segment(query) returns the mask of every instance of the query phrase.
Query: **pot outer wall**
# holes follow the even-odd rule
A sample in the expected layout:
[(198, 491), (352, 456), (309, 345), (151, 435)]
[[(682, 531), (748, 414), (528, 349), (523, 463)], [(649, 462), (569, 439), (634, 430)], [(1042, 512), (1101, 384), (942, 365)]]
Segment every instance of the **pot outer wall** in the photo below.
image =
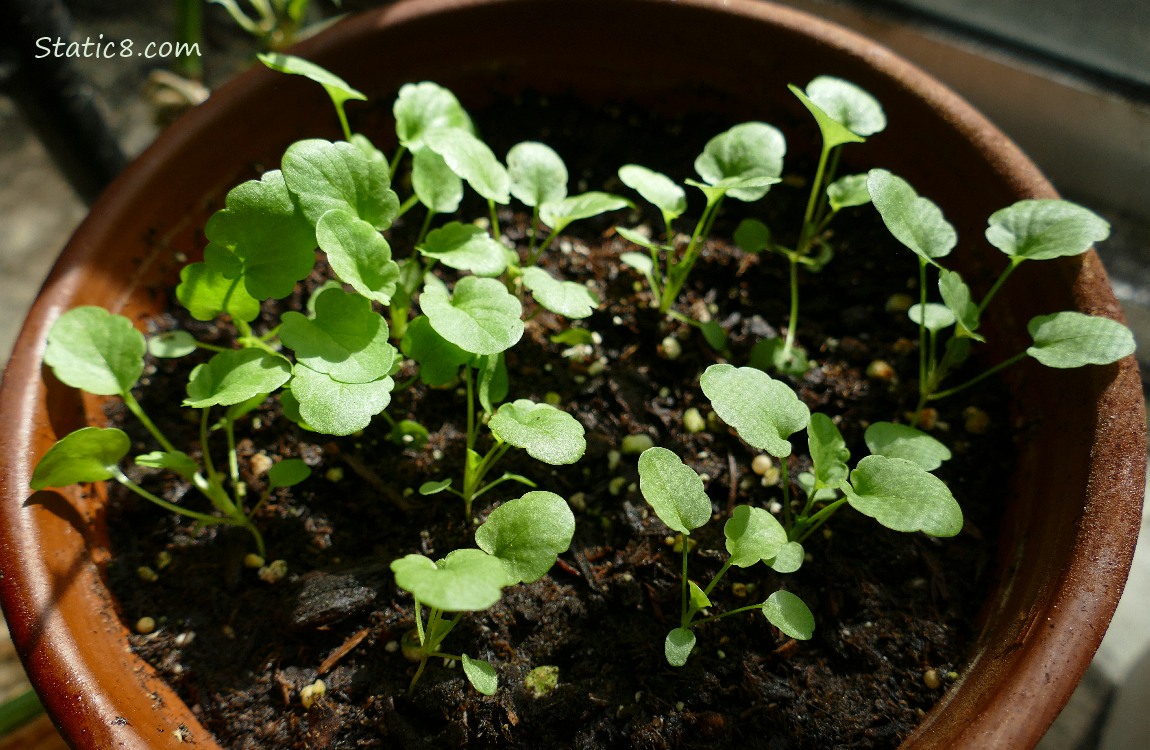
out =
[[(946, 88), (883, 48), (811, 16), (754, 0), (579, 0), (411, 0), (342, 22), (295, 50), (336, 72), (377, 102), (389, 102), (404, 82), (432, 79), (454, 90), (468, 107), (479, 107), (495, 93), (573, 91), (593, 102), (630, 99), (670, 116), (687, 108), (708, 107), (738, 120), (761, 119), (781, 127), (795, 152), (818, 137), (807, 115), (785, 87), (824, 73), (848, 78), (872, 92), (883, 104), (892, 126), (849, 155), (859, 170), (878, 164), (903, 176), (940, 205), (962, 238), (954, 259), (975, 287), (984, 290), (1001, 266), (1001, 256), (981, 240), (988, 214), (1020, 198), (1055, 196), (1046, 179), (1001, 133)], [(34, 685), (66, 739), (76, 748), (166, 748), (191, 738), (199, 748), (217, 747), (190, 711), (128, 647), (125, 628), (99, 571), (108, 554), (102, 487), (35, 493), (27, 491), (32, 468), (55, 439), (84, 424), (102, 422), (101, 401), (64, 388), (41, 363), (46, 332), (63, 310), (94, 303), (141, 321), (162, 308), (179, 267), (175, 253), (198, 254), (203, 223), (231, 186), (277, 164), (284, 148), (298, 137), (339, 136), (333, 113), (319, 86), (258, 69), (234, 80), (166, 131), (103, 195), (65, 250), (24, 326), (0, 392), (0, 594), (13, 637)], [(910, 748), (1021, 748), (1035, 745), (1071, 695), (1097, 647), (1123, 588), (1137, 535), (1145, 476), (1145, 412), (1133, 357), (1111, 366), (1059, 372), (1028, 363), (1008, 371), (1019, 421), (1028, 429), (1008, 496), (994, 582), (981, 614), (981, 630), (961, 676), (903, 746)], [(1122, 317), (1096, 255), (1023, 266), (1000, 296), (998, 319), (987, 322), (995, 359), (1025, 348), (1025, 321), (1035, 314), (1068, 309)]]

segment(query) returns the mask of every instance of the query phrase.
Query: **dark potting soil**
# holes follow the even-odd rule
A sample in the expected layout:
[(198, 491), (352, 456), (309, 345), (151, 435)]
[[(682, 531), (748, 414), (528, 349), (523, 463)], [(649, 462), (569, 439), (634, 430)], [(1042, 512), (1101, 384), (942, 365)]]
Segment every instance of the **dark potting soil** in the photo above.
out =
[[(572, 467), (550, 467), (512, 450), (498, 469), (516, 472), (569, 499), (578, 521), (574, 542), (546, 578), (513, 588), (489, 611), (465, 615), (443, 648), (493, 662), (502, 686), (492, 698), (476, 693), (456, 667), (433, 661), (413, 691), (407, 689), (415, 668), (396, 647), (413, 623), (412, 599), (395, 587), (387, 564), (412, 551), (434, 557), (473, 543), (473, 528), (454, 496), (412, 493), (424, 481), (461, 475), (466, 403), (460, 388), (400, 390), (387, 410), (392, 420), (415, 419), (431, 431), (426, 445), (396, 443), (383, 416), (355, 437), (333, 438), (301, 431), (281, 416), (273, 399), (258, 410), (238, 443), (244, 480), (258, 491), (264, 480), (250, 471), (252, 455), (304, 458), (314, 475), (295, 489), (277, 491), (257, 516), (271, 557), (287, 561), (289, 576), (271, 585), (242, 563), (252, 541), (242, 530), (202, 529), (126, 494), (115, 494), (109, 514), (114, 556), (106, 570), (130, 629), (141, 616), (156, 618), (156, 632), (131, 636), (132, 646), (170, 682), (221, 744), (232, 750), (319, 748), (485, 748), (892, 747), (906, 737), (960, 671), (984, 592), (1012, 450), (1004, 396), (997, 382), (942, 404), (935, 432), (956, 454), (941, 470), (968, 518), (960, 536), (943, 540), (889, 531), (847, 507), (804, 545), (809, 557), (799, 572), (782, 577), (765, 566), (732, 570), (712, 595), (716, 612), (751, 604), (784, 587), (812, 608), (818, 624), (812, 641), (789, 640), (756, 611), (698, 627), (698, 645), (684, 668), (670, 668), (662, 655), (665, 634), (678, 624), (680, 558), (667, 528), (650, 512), (638, 490), (635, 456), (614, 456), (626, 435), (644, 434), (705, 476), (715, 515), (711, 524), (692, 535), (691, 577), (706, 584), (725, 558), (721, 526), (735, 504), (777, 505), (783, 494), (750, 469), (755, 452), (714, 419), (699, 433), (684, 429), (684, 410), (711, 414), (697, 378), (714, 361), (745, 365), (752, 345), (784, 327), (789, 303), (784, 259), (744, 255), (728, 241), (741, 216), (763, 216), (784, 236), (801, 217), (809, 165), (791, 155), (785, 182), (752, 207), (729, 200), (677, 309), (718, 319), (729, 334), (729, 352), (715, 353), (697, 330), (651, 311), (640, 277), (617, 260), (628, 247), (611, 226), (660, 225), (656, 215), (639, 210), (577, 223), (541, 262), (556, 275), (591, 284), (604, 304), (582, 325), (599, 336), (587, 350), (549, 341), (569, 324), (544, 311), (530, 321), (523, 341), (508, 353), (511, 398), (554, 399), (586, 427), (587, 455)], [(792, 383), (809, 407), (835, 417), (856, 460), (867, 453), (861, 433), (874, 420), (903, 421), (916, 396), (917, 333), (904, 314), (885, 309), (892, 294), (915, 294), (916, 263), (894, 245), (868, 206), (836, 218), (833, 260), (821, 274), (802, 273), (799, 340), (820, 365)], [(612, 175), (622, 163), (637, 161), (681, 179), (708, 138), (734, 123), (714, 115), (669, 122), (624, 105), (587, 109), (563, 98), (529, 97), (486, 107), (475, 119), (497, 155), (524, 138), (546, 141), (568, 160), (573, 193), (592, 188), (630, 194)], [(153, 362), (139, 400), (194, 452), (199, 424), (174, 409), (195, 359)], [(169, 499), (200, 507), (195, 493), (163, 473), (146, 472), (140, 480)], [(175, 307), (155, 327), (186, 326), (202, 338), (227, 344), (231, 331), (183, 319)], [(536, 697), (524, 685), (530, 669), (558, 667), (556, 688)], [(475, 504), (478, 517), (527, 489), (507, 482)], [(506, 211), (499, 216), (506, 236), (524, 248), (526, 215)], [(408, 253), (415, 226), (399, 226), (389, 235), (397, 257)], [(982, 435), (966, 431), (968, 406), (988, 414), (991, 428)], [(810, 467), (801, 432), (790, 465), (791, 477)], [(305, 709), (299, 691), (319, 678), (327, 691)], [(893, 365), (894, 377), (867, 376), (876, 359)], [(662, 341), (675, 336), (682, 353), (672, 359)], [(153, 449), (143, 433), (130, 424), (141, 451)], [(304, 289), (283, 305), (303, 305)]]

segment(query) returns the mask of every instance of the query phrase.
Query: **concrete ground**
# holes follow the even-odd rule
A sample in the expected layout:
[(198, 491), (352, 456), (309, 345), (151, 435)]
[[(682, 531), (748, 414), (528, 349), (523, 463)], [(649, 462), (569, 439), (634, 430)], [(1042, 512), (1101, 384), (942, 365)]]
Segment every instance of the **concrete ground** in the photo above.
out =
[[(1043, 102), (1067, 96), (1067, 102), (1095, 101), (1090, 111), (1106, 111), (1113, 120), (1099, 125), (1106, 132), (1135, 134), (1111, 138), (1132, 138), (1140, 154), (1132, 158), (1150, 158), (1150, 110), (1136, 103), (1117, 101), (1109, 94), (1068, 87), (1037, 72), (939, 35), (901, 28), (878, 17), (861, 14), (822, 0), (788, 0), (791, 4), (826, 15), (875, 36), (943, 78), (996, 120), (1052, 174), (1062, 191), (1107, 214), (1114, 226), (1114, 236), (1101, 250), (1140, 345), (1140, 358), (1145, 369), (1150, 348), (1150, 215), (1138, 216), (1127, 197), (1114, 197), (1092, 184), (1075, 184), (1076, 165), (1065, 162), (1055, 134), (1035, 134), (1021, 117), (993, 95), (991, 83), (1013, 76), (1040, 88)], [(30, 132), (12, 101), (0, 96), (0, 243), (0, 367), (6, 360), (24, 314), (56, 257), (87, 208), (66, 182), (37, 138)], [(1145, 624), (1150, 615), (1150, 543), (1139, 547), (1130, 581), (1108, 635), (1074, 699), (1039, 747), (1043, 750), (1082, 750), (1136, 747), (1147, 732), (1144, 696), (1150, 688), (1150, 633)], [(88, 62), (84, 72), (104, 95), (109, 117), (127, 152), (136, 153), (146, 146), (154, 134), (147, 105), (137, 95), (147, 71), (105, 60)], [(81, 2), (76, 9), (79, 33), (138, 34), (142, 23), (153, 40), (164, 41), (168, 22), (161, 4), (134, 4), (130, 26), (122, 2), (100, 3)], [(9, 643), (0, 638), (0, 701), (20, 692), (25, 684)], [(41, 725), (36, 740), (0, 741), (0, 748), (61, 747)], [(1115, 160), (1130, 163), (1117, 142)], [(1133, 187), (1119, 184), (1117, 193), (1129, 193)], [(1042, 160), (1044, 148), (1051, 153), (1050, 162)]]

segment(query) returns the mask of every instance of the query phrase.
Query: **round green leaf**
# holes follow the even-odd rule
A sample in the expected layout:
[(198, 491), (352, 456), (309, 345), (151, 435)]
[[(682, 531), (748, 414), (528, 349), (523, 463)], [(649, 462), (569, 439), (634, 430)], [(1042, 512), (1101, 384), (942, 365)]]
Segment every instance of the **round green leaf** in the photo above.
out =
[(205, 408), (213, 406), (228, 406), (246, 401), (258, 395), (271, 393), (288, 381), (291, 376), (291, 365), (285, 358), (256, 349), (226, 350), (216, 354), (207, 362), (194, 369), (187, 385), (187, 397), (183, 402), (186, 407)]
[(349, 435), (366, 428), (372, 417), (385, 409), (390, 402), (395, 383), (390, 376), (375, 381), (354, 384), (341, 382), (301, 364), (296, 364), (290, 383), (291, 394), (298, 403), (300, 417), (310, 429), (330, 435)]
[(668, 224), (683, 213), (687, 207), (686, 192), (666, 175), (636, 164), (628, 164), (618, 169), (618, 176), (623, 183), (638, 192), (642, 197), (660, 210)]
[(457, 210), (463, 196), (463, 183), (461, 178), (452, 171), (442, 156), (429, 149), (420, 149), (414, 153), (411, 172), (412, 187), (419, 201), (433, 213), (452, 213)]
[(696, 643), (696, 636), (689, 628), (676, 628), (669, 632), (665, 640), (665, 657), (670, 666), (681, 667), (685, 664)]
[(193, 335), (183, 330), (174, 330), (159, 334), (148, 339), (148, 352), (158, 358), (179, 358), (187, 355), (195, 351), (197, 347), (197, 343)]
[(384, 305), (390, 304), (400, 279), (399, 267), (393, 260), (390, 246), (386, 239), (370, 224), (345, 211), (334, 210), (326, 213), (321, 217), (316, 227), (316, 235), (320, 248), (326, 253), (329, 263), (339, 279), (348, 284), (360, 295)]
[(803, 601), (797, 596), (789, 592), (781, 590), (773, 593), (764, 603), (762, 607), (763, 613), (770, 622), (787, 636), (799, 640), (809, 640), (813, 635), (815, 624), (813, 615)]
[(819, 76), (809, 82), (806, 88), (806, 94), (823, 112), (857, 136), (866, 137), (882, 131), (886, 128), (887, 120), (880, 104), (872, 95), (856, 85), (843, 79), (829, 76)]
[(492, 434), (506, 443), (526, 450), (533, 458), (554, 465), (572, 464), (584, 455), (586, 448), (583, 425), (571, 415), (545, 403), (535, 403), (527, 399), (519, 399), (513, 402), (503, 404), (491, 418), (489, 424)]
[(864, 436), (864, 440), (872, 454), (912, 461), (926, 471), (933, 471), (951, 458), (951, 452), (943, 443), (926, 433), (910, 426), (886, 422), (876, 422), (867, 427)]
[(1027, 326), (1034, 343), (1026, 353), (1046, 366), (1061, 369), (1082, 367), (1091, 364), (1103, 365), (1112, 363), (1133, 353), (1136, 347), (1134, 336), (1127, 327), (1116, 321), (1100, 316), (1093, 316), (1071, 311), (1067, 311), (1033, 318)]
[(781, 547), (775, 558), (763, 561), (777, 573), (786, 574), (798, 571), (805, 560), (805, 553), (801, 544), (792, 540)]
[(487, 519), (475, 532), (475, 541), (481, 549), (503, 561), (509, 575), (516, 582), (531, 583), (543, 577), (553, 566), (558, 555), (569, 548), (575, 529), (575, 520), (567, 501), (552, 492), (533, 491), (500, 506), (490, 513)]
[(709, 366), (701, 378), (702, 391), (709, 398), (718, 416), (734, 429), (745, 442), (778, 458), (784, 458), (790, 455), (792, 447), (787, 438), (792, 434), (807, 427), (810, 417), (809, 409), (798, 398), (792, 389), (758, 369), (747, 367), (736, 368), (727, 364)]
[(736, 507), (723, 528), (731, 564), (740, 567), (749, 567), (760, 562), (774, 559), (788, 542), (787, 533), (777, 519), (764, 509), (745, 505), (741, 505)]
[(393, 106), (397, 134), (400, 144), (412, 151), (417, 151), (422, 147), (424, 134), (431, 130), (446, 128), (459, 128), (470, 132), (473, 128), (471, 120), (453, 93), (432, 81), (403, 85)]
[(706, 524), (711, 514), (711, 502), (705, 491), (702, 480), (696, 472), (686, 465), (671, 451), (660, 447), (651, 447), (642, 453), (638, 462), (641, 492), (648, 503), (663, 522), (674, 531), (687, 535), (693, 530)]
[(545, 270), (536, 266), (523, 269), (522, 277), (524, 286), (530, 291), (538, 303), (548, 310), (570, 319), (580, 319), (589, 317), (599, 305), (599, 300), (585, 285), (574, 282), (561, 281), (554, 278)]
[(444, 288), (432, 286), (426, 288), (420, 297), (420, 307), (429, 320), (431, 327), (446, 340), (473, 354), (496, 354), (509, 348), (519, 341), (524, 329), (521, 303), (496, 279), (467, 276), (457, 282), (452, 298)]
[(105, 481), (117, 475), (119, 463), (130, 450), (131, 444), (129, 437), (121, 430), (110, 428), (85, 427), (68, 434), (54, 444), (36, 465), (30, 484), (31, 489), (38, 491), (51, 487), (64, 487), (79, 483)]
[[(777, 178), (781, 175), (786, 148), (785, 138), (779, 130), (767, 124), (759, 122), (747, 122), (735, 126), (709, 140), (702, 153), (697, 157), (694, 164), (696, 171), (707, 184), (715, 186), (726, 180), (759, 177)], [(737, 188), (728, 191), (729, 195), (743, 201), (753, 201), (763, 197), (769, 190), (769, 186)]]
[(928, 262), (937, 265), (935, 259), (948, 255), (957, 243), (957, 235), (952, 225), (947, 222), (938, 206), (926, 198), (920, 197), (906, 181), (885, 170), (875, 169), (869, 172), (867, 184), (872, 201), (890, 232), (899, 242)]
[(451, 268), (467, 271), (479, 276), (499, 276), (507, 267), (507, 254), (505, 246), (494, 238), (485, 230), (477, 226), (453, 221), (429, 233), (418, 249), (422, 255), (439, 261)]
[(507, 166), (511, 184), (511, 193), (527, 206), (536, 207), (548, 202), (563, 200), (567, 195), (568, 172), (562, 159), (554, 150), (544, 144), (536, 142), (523, 142), (512, 147), (507, 155)]
[(771, 233), (768, 227), (762, 221), (755, 219), (743, 219), (737, 227), (733, 236), (736, 243), (745, 253), (759, 253), (771, 247)]
[(470, 658), (465, 654), (461, 654), (462, 667), (466, 677), (475, 689), (482, 694), (490, 696), (495, 694), (498, 689), (498, 676), (492, 665), (485, 661)]
[(388, 375), (392, 369), (396, 352), (388, 340), (389, 332), (385, 319), (373, 310), (370, 300), (332, 286), (318, 293), (314, 301), (315, 318), (292, 311), (285, 312), (281, 317), (280, 337), (284, 345), (294, 351), (297, 362), (344, 383), (370, 383)]
[(862, 459), (851, 474), (850, 483), (842, 487), (851, 506), (890, 529), (903, 532), (922, 531), (933, 536), (948, 537), (957, 535), (962, 530), (963, 522), (961, 509), (945, 483), (912, 461), (880, 455), (871, 455)]
[(268, 488), (273, 488), (294, 486), (306, 480), (311, 474), (311, 470), (302, 459), (293, 458), (283, 460), (276, 463), (268, 470)]
[(923, 326), (931, 332), (936, 333), (949, 327), (956, 323), (956, 317), (949, 307), (943, 304), (935, 303), (927, 303), (926, 305), (916, 304), (908, 309), (908, 316), (913, 323)]
[(281, 165), (284, 181), (298, 200), (303, 213), (314, 226), (327, 211), (343, 210), (381, 230), (388, 228), (399, 213), (399, 199), (391, 187), (387, 165), (369, 157), (359, 148), (347, 141), (331, 142), (320, 139), (308, 139), (293, 143), (284, 154)]
[(422, 603), (449, 612), (485, 610), (500, 600), (502, 588), (515, 584), (500, 560), (481, 550), (468, 548), (453, 551), (437, 563), (422, 555), (409, 554), (392, 562), (390, 566), (396, 578), (396, 585), (411, 593)]
[(1042, 200), (1022, 200), (991, 215), (986, 232), (987, 241), (1007, 255), (1018, 259), (1041, 260), (1083, 254), (1094, 244), (1109, 237), (1110, 226), (1106, 221), (1092, 211), (1068, 201), (1047, 199)]
[(566, 226), (575, 221), (593, 217), (609, 211), (631, 207), (631, 202), (619, 196), (603, 192), (591, 191), (559, 200), (546, 202), (540, 206), (540, 217), (544, 223), (556, 232), (562, 231)]
[(440, 128), (427, 131), (423, 134), (424, 144), (441, 156), (452, 171), (464, 180), (482, 197), (500, 204), (507, 204), (510, 200), (510, 178), (505, 167), (501, 164), (487, 145), (467, 131), (456, 128)]
[(58, 379), (67, 385), (98, 395), (120, 395), (130, 392), (142, 373), (147, 345), (143, 334), (136, 330), (129, 319), (94, 306), (82, 306), (68, 311), (60, 316), (49, 331), (44, 359)]
[(855, 174), (841, 177), (827, 187), (826, 192), (832, 211), (836, 212), (845, 208), (865, 205), (871, 202), (871, 198), (867, 185), (868, 174)]
[[(241, 276), (237, 275), (229, 278), (218, 268), (202, 262), (185, 265), (180, 272), (180, 282), (176, 289), (177, 298), (196, 320), (209, 321), (224, 313), (247, 323), (259, 317), (260, 304), (248, 291)], [(213, 246), (209, 245), (205, 252), (206, 256)]]

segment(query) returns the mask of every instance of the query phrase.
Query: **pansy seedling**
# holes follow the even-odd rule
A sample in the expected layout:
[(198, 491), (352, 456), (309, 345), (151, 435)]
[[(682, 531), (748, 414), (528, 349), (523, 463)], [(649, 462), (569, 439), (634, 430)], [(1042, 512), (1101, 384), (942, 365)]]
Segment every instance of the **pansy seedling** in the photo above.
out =
[(718, 364), (707, 368), (700, 380), (702, 389), (720, 418), (734, 429), (745, 442), (778, 458), (785, 458), (791, 454), (792, 447), (788, 439), (790, 435), (806, 427), (810, 418), (810, 411), (798, 398), (792, 389), (755, 368)]
[(420, 307), (434, 330), (446, 340), (473, 354), (497, 354), (513, 346), (523, 335), (522, 305), (498, 280), (468, 276), (457, 281), (453, 295), (440, 288), (426, 287), (420, 299)]
[(921, 531), (935, 537), (949, 537), (957, 535), (963, 528), (963, 519), (961, 510), (946, 484), (913, 461), (879, 455), (864, 457), (851, 473), (850, 482), (842, 487), (850, 505), (861, 513), (871, 517), (887, 528), (903, 532)]
[[(344, 106), (347, 101), (366, 101), (367, 97), (361, 92), (352, 87), (343, 79), (318, 65), (300, 57), (279, 53), (265, 53), (258, 55), (258, 59), (269, 68), (283, 73), (303, 76), (321, 85), (328, 94), (336, 110), (346, 138), (351, 139), (351, 133)], [(230, 3), (226, 6), (231, 14), (238, 19), (238, 8)]]
[(574, 417), (546, 403), (536, 403), (526, 399), (519, 399), (502, 405), (490, 419), (489, 426), (494, 436), (500, 441), (525, 450), (534, 458), (552, 465), (563, 465), (573, 463), (583, 456), (586, 449), (583, 426)]

